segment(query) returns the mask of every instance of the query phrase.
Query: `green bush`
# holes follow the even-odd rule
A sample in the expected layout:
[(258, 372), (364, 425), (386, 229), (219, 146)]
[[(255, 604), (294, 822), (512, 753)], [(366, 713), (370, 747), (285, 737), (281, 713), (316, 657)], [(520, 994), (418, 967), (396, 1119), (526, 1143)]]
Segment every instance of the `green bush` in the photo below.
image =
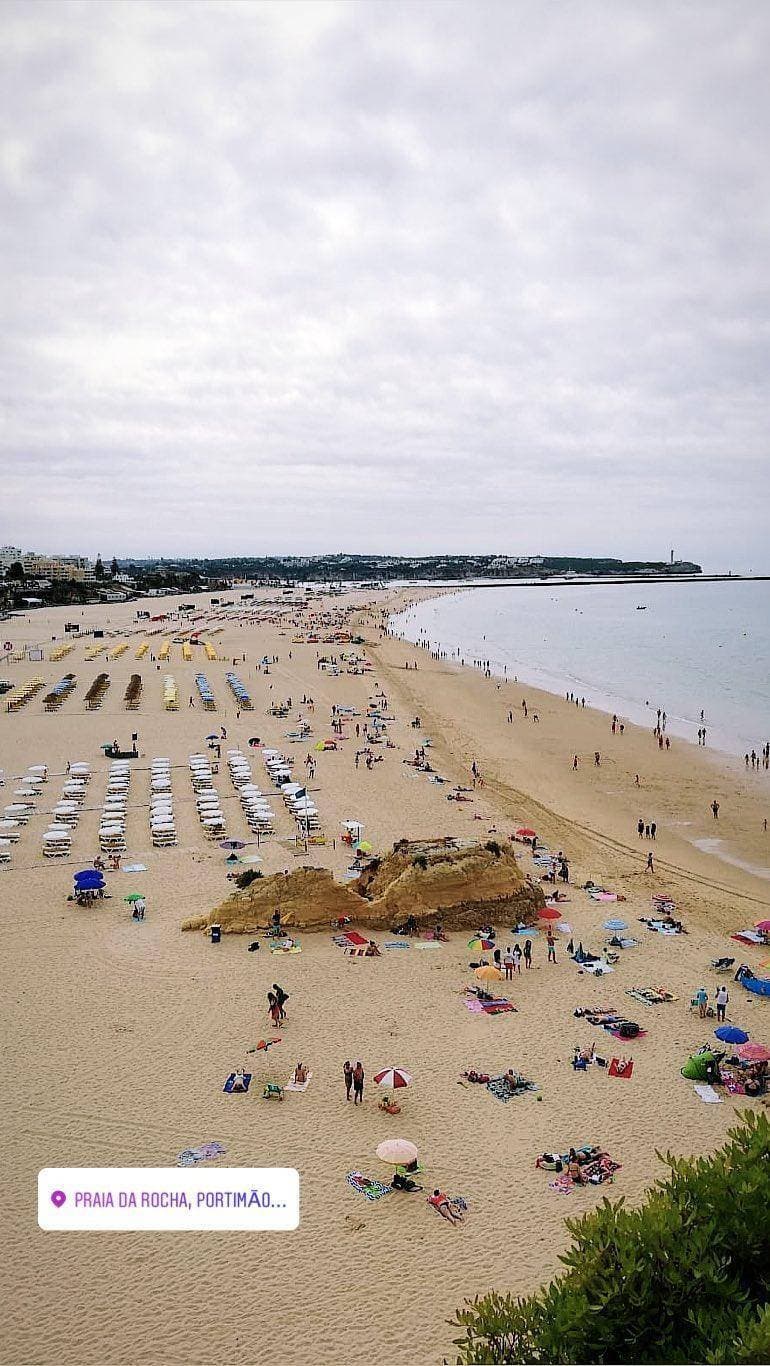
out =
[(676, 1363), (767, 1363), (770, 1357), (770, 1123), (767, 1115), (747, 1112), (723, 1148), (706, 1158), (684, 1159), (659, 1155), (670, 1170), (667, 1178), (656, 1183), (638, 1210), (605, 1199), (595, 1211), (566, 1223), (574, 1243), (561, 1260), (567, 1270), (536, 1294), (523, 1298), (494, 1293), (467, 1303), (453, 1322), (465, 1335), (455, 1340), (461, 1363)]

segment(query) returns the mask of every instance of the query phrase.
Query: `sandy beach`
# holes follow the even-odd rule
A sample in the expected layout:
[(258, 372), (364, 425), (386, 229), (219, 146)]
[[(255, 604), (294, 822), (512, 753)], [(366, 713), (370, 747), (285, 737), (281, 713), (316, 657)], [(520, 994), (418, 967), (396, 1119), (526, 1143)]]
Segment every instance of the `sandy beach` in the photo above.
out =
[[(662, 1172), (655, 1152), (706, 1153), (722, 1141), (737, 1112), (760, 1102), (726, 1095), (721, 1105), (703, 1104), (678, 1069), (715, 1028), (688, 1008), (695, 989), (729, 983), (728, 1019), (770, 1044), (770, 1002), (715, 976), (709, 960), (726, 954), (759, 970), (770, 950), (738, 944), (728, 934), (770, 915), (768, 867), (768, 775), (747, 775), (738, 762), (677, 740), (667, 752), (633, 725), (613, 737), (609, 717), (552, 696), (457, 669), (383, 633), (385, 615), (401, 596), (356, 593), (256, 623), (211, 607), (208, 596), (195, 599), (202, 633), (219, 657), (183, 659), (181, 624), (136, 622), (136, 611), (167, 612), (177, 599), (44, 611), (3, 624), (15, 649), (39, 643), (44, 660), (3, 662), (0, 674), (16, 684), (39, 674), (46, 684), (14, 715), (0, 709), (4, 805), (29, 764), (48, 764), (49, 780), (0, 877), (3, 922), (4, 1075), (7, 1140), (3, 1155), (6, 1254), (2, 1271), (2, 1360), (5, 1366), (168, 1366), (253, 1363), (437, 1363), (452, 1356), (452, 1316), (463, 1300), (493, 1288), (526, 1293), (556, 1272), (568, 1238), (563, 1222), (609, 1195), (635, 1201)], [(327, 933), (301, 935), (302, 954), (280, 960), (233, 934), (214, 946), (204, 934), (180, 932), (183, 919), (212, 910), (230, 891), (224, 850), (202, 838), (187, 760), (224, 726), (222, 747), (241, 746), (265, 785), (259, 742), (291, 752), (299, 772), (309, 751), (318, 761), (311, 787), (327, 842), (305, 851), (285, 810), (258, 852), (265, 875), (308, 863), (345, 876), (352, 854), (339, 840), (345, 819), (360, 820), (375, 852), (404, 837), (484, 839), (530, 825), (546, 845), (570, 858), (570, 882), (555, 966), (546, 963), (545, 933), (534, 935), (533, 969), (506, 985), (517, 1012), (494, 1018), (467, 1011), (462, 991), (472, 979), (467, 934), (366, 960), (346, 956)], [(46, 1166), (173, 1166), (182, 1150), (210, 1139), (227, 1148), (216, 1166), (295, 1165), (301, 1177), (301, 1226), (293, 1234), (43, 1234), (36, 1224), (36, 1172)], [(107, 872), (109, 899), (90, 910), (68, 903), (73, 871), (94, 861), (108, 766), (99, 746), (116, 738), (128, 749), (132, 732), (140, 737), (130, 785), (125, 863), (143, 863), (146, 872)], [(345, 1181), (350, 1170), (388, 1181), (374, 1147), (398, 1133), (419, 1146), (426, 1191), (368, 1202)], [(540, 1152), (598, 1143), (621, 1165), (612, 1186), (558, 1193), (534, 1161)], [(317, 752), (336, 706), (363, 712), (381, 690), (392, 716), (382, 763), (356, 765), (354, 722), (335, 751)], [(70, 859), (43, 859), (41, 838), (71, 762), (88, 761), (93, 773)], [(173, 849), (152, 848), (148, 829), (149, 765), (154, 756), (170, 757), (178, 840)], [(598, 953), (609, 936), (602, 922), (621, 915), (638, 941), (603, 979), (581, 972), (565, 951), (569, 937)], [(313, 1069), (311, 1086), (279, 1106), (263, 1102), (259, 1085), (241, 1098), (222, 1094), (226, 1075), (248, 1061), (257, 1079), (286, 1082), (300, 1057)], [(309, 611), (335, 618), (352, 604), (365, 646), (307, 641)], [(483, 1087), (460, 1083), (467, 1068), (495, 1074), (512, 1066), (540, 1087), (503, 1105)], [(646, 1037), (616, 1041), (573, 1015), (586, 1006), (615, 1006), (640, 1021)], [(630, 1079), (571, 1069), (572, 1047), (592, 1045), (635, 1060)], [(381, 1114), (371, 1076), (393, 1064), (414, 1075), (397, 1118)], [(265, 994), (275, 979), (289, 992), (287, 1027), (270, 1053), (247, 1053), (269, 1030)], [(671, 896), (688, 934), (663, 937), (638, 922), (661, 892)], [(468, 1202), (464, 1227), (452, 1229), (425, 1202), (434, 1185)], [(252, 840), (223, 763), (216, 777), (232, 838)], [(344, 1059), (362, 1059), (368, 1076), (363, 1107), (345, 1103)], [(69, 620), (123, 634), (80, 638), (64, 659), (50, 660)], [(320, 671), (318, 655), (365, 655), (370, 671)], [(56, 713), (44, 712), (43, 696), (68, 671), (77, 685)], [(626, 996), (629, 988), (662, 987), (677, 999), (651, 1008)], [(201, 670), (213, 688), (216, 711), (188, 706)], [(85, 692), (102, 670), (111, 682), (100, 710), (85, 710)], [(234, 668), (255, 704), (240, 714), (224, 676)], [(622, 896), (620, 904), (597, 903), (581, 888), (589, 878)], [(451, 784), (470, 785), (474, 762), (482, 780), (466, 803), (446, 800)], [(143, 677), (140, 707), (127, 713), (122, 697), (133, 672)], [(146, 921), (134, 923), (123, 896), (138, 889), (147, 897)], [(432, 776), (404, 763), (428, 736)], [(301, 714), (313, 722), (312, 744), (285, 738)], [(736, 866), (694, 845), (717, 834)], [(165, 675), (178, 684), (179, 710), (162, 709)], [(655, 842), (637, 838), (638, 818), (658, 824)], [(541, 873), (522, 842), (521, 868), (534, 879)], [(272, 704), (290, 697), (288, 718), (267, 714)], [(171, 641), (167, 663), (151, 658), (165, 637)], [(104, 662), (124, 639), (129, 649)]]

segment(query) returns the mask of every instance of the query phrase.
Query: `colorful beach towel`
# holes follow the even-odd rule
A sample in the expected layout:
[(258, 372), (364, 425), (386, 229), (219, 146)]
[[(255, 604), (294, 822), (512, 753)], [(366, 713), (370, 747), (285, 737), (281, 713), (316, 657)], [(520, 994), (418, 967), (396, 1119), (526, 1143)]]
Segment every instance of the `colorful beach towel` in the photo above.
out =
[(404, 940), (398, 941), (389, 941), (384, 944), (384, 948), (389, 950), (400, 949), (408, 949), (411, 947), (409, 942)]
[(539, 1089), (536, 1084), (522, 1079), (522, 1085), (512, 1088), (504, 1077), (496, 1077), (486, 1083), (486, 1089), (499, 1100), (506, 1103), (514, 1098), (527, 1092), (534, 1092)]
[(608, 1071), (608, 1075), (617, 1078), (629, 1079), (632, 1075), (634, 1065), (633, 1060), (628, 1060), (623, 1068), (621, 1068), (619, 1059), (613, 1056)]
[(200, 1162), (210, 1160), (226, 1154), (227, 1150), (224, 1145), (216, 1141), (209, 1141), (195, 1147), (187, 1148), (178, 1154), (176, 1165), (183, 1167), (193, 1166)]
[(635, 987), (625, 991), (629, 996), (649, 1006), (676, 1001), (678, 998), (672, 994), (658, 988), (643, 988)]
[(363, 1194), (367, 1200), (375, 1201), (390, 1193), (391, 1187), (384, 1185), (378, 1181), (368, 1179), (360, 1171), (347, 1172), (346, 1180), (356, 1192)]

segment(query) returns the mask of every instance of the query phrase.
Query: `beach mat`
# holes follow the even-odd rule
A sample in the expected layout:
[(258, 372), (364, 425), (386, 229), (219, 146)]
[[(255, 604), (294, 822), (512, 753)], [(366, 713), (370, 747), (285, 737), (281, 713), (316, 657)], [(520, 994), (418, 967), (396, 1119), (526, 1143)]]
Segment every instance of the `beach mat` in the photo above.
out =
[(712, 1086), (704, 1083), (704, 1084), (694, 1084), (694, 1090), (702, 1101), (710, 1104), (723, 1103), (723, 1098), (719, 1096)]
[(391, 1187), (384, 1185), (378, 1181), (371, 1181), (358, 1171), (347, 1172), (346, 1181), (356, 1191), (364, 1195), (367, 1200), (374, 1201), (381, 1199), (385, 1195), (390, 1193)]
[(313, 1076), (313, 1072), (309, 1071), (305, 1083), (297, 1083), (292, 1080), (284, 1086), (284, 1090), (289, 1091), (302, 1092), (306, 1091)]
[(403, 949), (409, 949), (411, 946), (408, 941), (392, 941), (384, 943), (384, 949), (388, 950)]
[(199, 1162), (210, 1160), (226, 1154), (227, 1150), (224, 1145), (216, 1141), (209, 1141), (197, 1146), (188, 1148), (178, 1154), (176, 1165), (183, 1167), (193, 1166)]
[(608, 1070), (608, 1075), (617, 1078), (628, 1079), (632, 1076), (634, 1063), (633, 1060), (628, 1060), (625, 1067), (621, 1070), (618, 1058), (613, 1057)]
[(512, 1090), (502, 1078), (492, 1078), (486, 1085), (486, 1089), (500, 1101), (506, 1103), (515, 1098), (528, 1092), (535, 1092), (539, 1089), (536, 1084), (527, 1081), (521, 1086)]
[(227, 1079), (222, 1089), (226, 1094), (236, 1094), (240, 1095), (244, 1094), (248, 1091), (252, 1078), (252, 1074), (244, 1073), (244, 1090), (233, 1091), (233, 1085), (235, 1078), (235, 1073), (232, 1073)]

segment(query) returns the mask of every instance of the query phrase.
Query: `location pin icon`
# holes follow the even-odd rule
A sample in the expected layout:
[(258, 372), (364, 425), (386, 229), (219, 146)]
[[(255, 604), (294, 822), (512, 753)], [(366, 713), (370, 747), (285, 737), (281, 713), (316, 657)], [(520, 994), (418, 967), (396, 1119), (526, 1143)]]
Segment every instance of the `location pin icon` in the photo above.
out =
[(61, 1208), (66, 1201), (66, 1194), (61, 1190), (56, 1190), (52, 1192), (50, 1199), (52, 1203), (57, 1209)]

